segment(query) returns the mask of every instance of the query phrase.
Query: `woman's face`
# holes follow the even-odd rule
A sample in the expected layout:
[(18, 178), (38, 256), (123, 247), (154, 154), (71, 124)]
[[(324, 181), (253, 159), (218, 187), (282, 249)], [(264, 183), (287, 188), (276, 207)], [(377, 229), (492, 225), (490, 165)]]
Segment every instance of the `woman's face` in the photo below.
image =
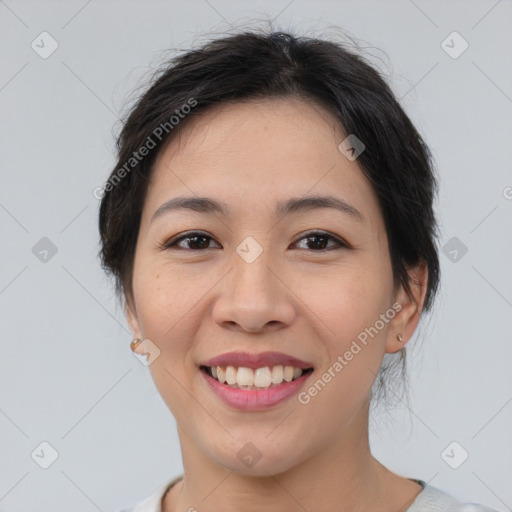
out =
[[(398, 332), (407, 340), (415, 328), (418, 317), (402, 289), (394, 289), (386, 232), (376, 196), (355, 160), (351, 161), (337, 148), (344, 139), (332, 117), (319, 107), (296, 99), (278, 99), (218, 106), (194, 119), (159, 155), (145, 201), (135, 257), (133, 279), (133, 304), (128, 307), (128, 317), (135, 336), (150, 340), (160, 353), (149, 366), (154, 382), (177, 421), (183, 453), (206, 465), (217, 464), (242, 474), (261, 475), (285, 471), (312, 457), (322, 457), (367, 436), (367, 409), (369, 394), (385, 353), (399, 351)], [(228, 389), (201, 369), (214, 357), (241, 351), (228, 373), (241, 381), (256, 375), (258, 391)], [(266, 390), (269, 380), (282, 381), (279, 366), (294, 366), (285, 356), (295, 357), (313, 369), (296, 384), (284, 382)], [(178, 208), (161, 206), (178, 197), (210, 199), (211, 203)], [(259, 355), (265, 352), (278, 352), (273, 358), (250, 362), (247, 355)], [(326, 196), (338, 201), (339, 209), (311, 199)], [(247, 373), (246, 367), (269, 368)], [(297, 201), (290, 209), (283, 206), (290, 201)], [(213, 202), (220, 204), (223, 210), (212, 208)]]

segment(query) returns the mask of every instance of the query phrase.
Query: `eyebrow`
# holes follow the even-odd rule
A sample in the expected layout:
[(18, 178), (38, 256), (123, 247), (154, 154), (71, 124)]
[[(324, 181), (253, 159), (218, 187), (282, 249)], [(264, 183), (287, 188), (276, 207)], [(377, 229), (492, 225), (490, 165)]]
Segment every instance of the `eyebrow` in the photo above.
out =
[[(360, 222), (364, 223), (364, 217), (357, 209), (342, 199), (332, 196), (305, 196), (307, 197), (293, 198), (278, 203), (276, 207), (276, 215), (286, 215), (301, 212), (307, 212), (317, 209), (328, 208), (335, 209), (350, 216)], [(206, 214), (219, 214), (228, 216), (230, 210), (226, 204), (207, 197), (176, 197), (161, 205), (155, 212), (152, 217), (151, 222), (165, 213), (178, 210), (187, 209)]]

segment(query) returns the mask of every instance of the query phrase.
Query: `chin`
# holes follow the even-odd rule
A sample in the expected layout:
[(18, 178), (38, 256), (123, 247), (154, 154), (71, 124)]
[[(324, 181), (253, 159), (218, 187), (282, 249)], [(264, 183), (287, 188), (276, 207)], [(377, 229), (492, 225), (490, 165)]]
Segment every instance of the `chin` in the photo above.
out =
[[(249, 441), (240, 443), (236, 443), (236, 446), (231, 445), (222, 453), (212, 453), (215, 462), (230, 471), (242, 475), (257, 477), (266, 477), (286, 472), (300, 463), (300, 454), (290, 445), (289, 450), (283, 443), (277, 443), (281, 450), (276, 449), (276, 442), (270, 443), (263, 435), (260, 443), (254, 435), (254, 442)], [(296, 446), (297, 443), (290, 443)]]

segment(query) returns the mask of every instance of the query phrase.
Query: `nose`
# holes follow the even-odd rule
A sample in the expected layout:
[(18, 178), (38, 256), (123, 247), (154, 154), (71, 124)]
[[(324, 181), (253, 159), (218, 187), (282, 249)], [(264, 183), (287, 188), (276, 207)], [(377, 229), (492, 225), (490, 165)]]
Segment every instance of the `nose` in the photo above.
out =
[(268, 261), (264, 256), (265, 252), (255, 261), (249, 264), (236, 254), (234, 256), (233, 268), (222, 281), (220, 292), (213, 308), (212, 314), (215, 322), (222, 327), (243, 332), (273, 332), (293, 324), (296, 312), (293, 300), (294, 295), (277, 271), (270, 267)]

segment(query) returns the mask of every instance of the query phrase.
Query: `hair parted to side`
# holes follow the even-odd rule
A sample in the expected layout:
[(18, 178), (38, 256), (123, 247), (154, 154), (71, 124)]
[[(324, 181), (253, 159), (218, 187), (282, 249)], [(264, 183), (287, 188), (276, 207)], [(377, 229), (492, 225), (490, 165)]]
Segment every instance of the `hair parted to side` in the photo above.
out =
[[(117, 162), (111, 174), (100, 205), (99, 226), (101, 241), (100, 256), (104, 269), (114, 277), (119, 297), (131, 301), (133, 264), (142, 211), (154, 163), (161, 149), (186, 126), (188, 120), (203, 113), (207, 107), (224, 103), (256, 99), (296, 97), (323, 107), (336, 118), (343, 133), (355, 135), (366, 147), (356, 160), (377, 195), (388, 237), (390, 256), (395, 283), (411, 294), (411, 282), (407, 269), (423, 261), (428, 266), (428, 281), (423, 310), (430, 311), (439, 285), (440, 269), (436, 245), (437, 227), (433, 204), (437, 190), (437, 182), (429, 149), (377, 70), (360, 56), (339, 43), (317, 38), (295, 36), (290, 33), (260, 29), (243, 31), (215, 39), (171, 59), (160, 71), (147, 90), (132, 107), (117, 140)], [(405, 371), (403, 350), (386, 359), (375, 385), (383, 389), (385, 374), (396, 374), (399, 366)], [(143, 158), (133, 159), (142, 146), (148, 148)]]

